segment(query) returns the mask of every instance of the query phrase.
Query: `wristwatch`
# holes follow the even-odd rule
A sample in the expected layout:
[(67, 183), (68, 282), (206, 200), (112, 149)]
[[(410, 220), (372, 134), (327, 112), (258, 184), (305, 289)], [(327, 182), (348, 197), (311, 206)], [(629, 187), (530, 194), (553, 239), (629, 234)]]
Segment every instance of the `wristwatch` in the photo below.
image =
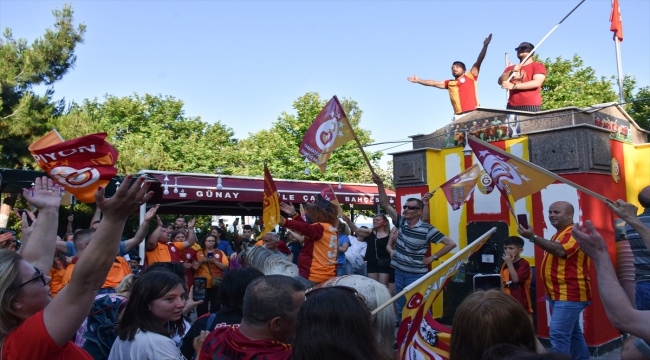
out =
[(432, 256), (433, 260), (433, 261), (437, 261), (440, 259), (435, 255)]

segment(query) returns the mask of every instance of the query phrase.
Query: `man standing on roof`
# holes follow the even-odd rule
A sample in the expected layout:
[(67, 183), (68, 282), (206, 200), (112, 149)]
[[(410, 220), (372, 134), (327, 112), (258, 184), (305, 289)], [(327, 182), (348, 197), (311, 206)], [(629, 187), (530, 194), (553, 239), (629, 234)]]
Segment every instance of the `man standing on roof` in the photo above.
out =
[(454, 120), (458, 119), (470, 112), (475, 110), (479, 105), (476, 86), (480, 67), (487, 51), (488, 46), (491, 40), (492, 34), (490, 34), (484, 41), (483, 47), (476, 61), (468, 73), (464, 62), (456, 61), (453, 63), (451, 68), (454, 79), (445, 81), (427, 80), (421, 80), (415, 75), (406, 79), (411, 82), (448, 90), (451, 102), (454, 109)]
[[(510, 90), (507, 109), (533, 112), (537, 112), (541, 110), (542, 99), (540, 91), (546, 76), (546, 69), (543, 64), (533, 61), (532, 54), (525, 62), (507, 67), (502, 75), (498, 78), (498, 83), (502, 88)], [(533, 51), (534, 47), (531, 43), (523, 42), (515, 49), (517, 52), (517, 57), (522, 61)]]

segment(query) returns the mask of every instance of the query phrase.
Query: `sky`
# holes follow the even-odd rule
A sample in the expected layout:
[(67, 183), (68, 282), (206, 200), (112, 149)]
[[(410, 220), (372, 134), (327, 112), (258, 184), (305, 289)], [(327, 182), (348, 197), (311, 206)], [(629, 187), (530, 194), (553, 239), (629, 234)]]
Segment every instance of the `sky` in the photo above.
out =
[[(283, 111), (293, 113), (292, 102), (307, 92), (318, 92), (324, 100), (334, 95), (354, 99), (363, 111), (360, 127), (371, 130), (375, 142), (406, 140), (412, 135), (431, 133), (449, 123), (453, 114), (447, 91), (411, 83), (405, 79), (415, 73), (422, 79), (450, 80), (452, 61), (461, 60), (470, 68), (475, 61), (486, 37), (492, 32), (493, 37), (479, 75), (478, 88), (481, 107), (505, 108), (505, 92), (495, 83), (505, 67), (505, 52), (515, 63), (517, 45), (524, 41), (536, 44), (567, 14), (578, 4), (578, 0), (382, 1), (162, 1), (156, 0), (126, 1), (72, 0), (76, 21), (87, 24), (84, 42), (75, 49), (77, 60), (75, 68), (54, 85), (55, 99), (79, 102), (108, 94), (120, 97), (144, 93), (167, 95), (183, 100), (185, 113), (211, 123), (218, 121), (234, 129), (236, 138), (246, 138), (250, 133), (269, 128)], [(616, 74), (615, 46), (609, 28), (610, 0), (586, 0), (536, 51), (543, 58), (570, 58), (577, 54), (602, 77)], [(619, 0), (625, 38), (621, 45), (623, 72), (636, 76), (638, 86), (650, 86), (650, 0)], [(12, 29), (15, 38), (24, 38), (31, 42), (53, 25), (52, 8), (63, 8), (63, 1), (0, 0), (0, 27)], [(372, 151), (397, 152), (412, 149), (408, 143), (391, 149), (394, 144), (369, 147)], [(393, 157), (384, 155), (383, 164)]]

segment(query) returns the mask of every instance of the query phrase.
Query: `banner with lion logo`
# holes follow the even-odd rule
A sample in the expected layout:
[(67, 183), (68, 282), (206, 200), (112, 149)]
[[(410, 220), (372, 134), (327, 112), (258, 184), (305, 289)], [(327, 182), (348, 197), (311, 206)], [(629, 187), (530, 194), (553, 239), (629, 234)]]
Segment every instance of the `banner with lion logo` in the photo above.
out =
[(333, 151), (349, 141), (355, 138), (354, 132), (341, 105), (335, 95), (325, 106), (305, 133), (301, 144), (299, 150), (300, 155), (305, 157), (320, 168), (321, 173), (325, 172), (327, 163)]
[(62, 139), (56, 130), (53, 130), (34, 143), (28, 148), (41, 169), (47, 173), (53, 180), (62, 186), (79, 200), (86, 203), (95, 203), (94, 194), (99, 186), (105, 187), (117, 173), (116, 163), (119, 153), (105, 140), (107, 133), (100, 133), (88, 135), (68, 141)]

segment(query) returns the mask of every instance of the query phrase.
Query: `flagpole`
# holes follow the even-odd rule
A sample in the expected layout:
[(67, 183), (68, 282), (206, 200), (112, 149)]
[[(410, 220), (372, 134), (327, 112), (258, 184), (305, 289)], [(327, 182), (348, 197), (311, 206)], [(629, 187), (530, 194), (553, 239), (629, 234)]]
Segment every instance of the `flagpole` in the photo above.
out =
[[(542, 40), (538, 42), (538, 44), (534, 47), (534, 51), (537, 51), (538, 49), (545, 40), (561, 25), (563, 21), (569, 17), (581, 4), (585, 2), (585, 0), (583, 0), (575, 7), (557, 24), (552, 28), (550, 32), (545, 35)], [(530, 52), (522, 62), (521, 60), (521, 64), (523, 64), (532, 56), (533, 52)], [(511, 74), (507, 81), (510, 81), (514, 75), (514, 74), (515, 73)]]
[(515, 158), (512, 154), (510, 154), (503, 150), (472, 136), (469, 136), (472, 140), (478, 142), (489, 149), (507, 157), (519, 163), (532, 168), (538, 171), (543, 173), (548, 176), (564, 183), (577, 189), (602, 201), (606, 203), (613, 203), (613, 201), (599, 194), (573, 182), (530, 162), (522, 163), (519, 158)]
[[(507, 69), (510, 65), (509, 56), (507, 52), (505, 54), (505, 66)], [(506, 99), (506, 107), (509, 100), (509, 90), (507, 89), (505, 89)]]
[[(371, 312), (371, 315), (375, 315), (382, 310), (394, 302), (409, 291), (418, 286), (427, 280), (438, 271), (446, 266), (447, 263), (455, 261), (460, 257), (465, 255), (465, 252), (461, 250), (455, 254), (450, 258), (439, 265), (439, 266), (425, 274), (419, 279), (407, 286), (399, 293), (381, 305)], [(482, 241), (490, 236), (498, 230), (494, 227), (487, 232), (467, 246), (467, 247), (471, 247), (475, 243)]]
[[(623, 84), (624, 80), (622, 70), (622, 66), (620, 50), (620, 41), (618, 37), (617, 37), (615, 32), (614, 37), (616, 54), (617, 70), (618, 75), (619, 95), (619, 104), (624, 104), (624, 91)], [(614, 6), (614, 0), (611, 0), (612, 6)]]

